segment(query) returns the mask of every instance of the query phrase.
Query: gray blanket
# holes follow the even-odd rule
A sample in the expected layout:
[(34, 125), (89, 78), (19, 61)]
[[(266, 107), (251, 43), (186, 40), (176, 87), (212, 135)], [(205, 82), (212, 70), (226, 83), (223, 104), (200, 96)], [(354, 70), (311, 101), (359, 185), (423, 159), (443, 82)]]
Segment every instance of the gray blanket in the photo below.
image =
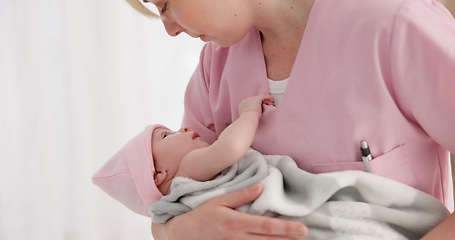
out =
[(321, 174), (312, 174), (298, 168), (295, 162), (289, 157), (283, 156), (263, 155), (254, 150), (250, 149), (239, 162), (222, 172), (216, 179), (205, 182), (198, 182), (190, 179), (178, 177), (173, 180), (171, 193), (152, 205), (149, 210), (154, 222), (163, 223), (175, 216), (188, 212), (214, 197), (250, 186), (255, 183), (262, 182), (265, 187), (259, 198), (252, 203), (238, 208), (238, 210), (254, 214), (274, 217), (302, 222), (309, 228), (309, 235), (304, 239), (389, 239), (418, 239), (449, 215), (448, 211), (441, 202), (429, 195), (413, 188), (395, 181), (361, 171), (344, 171)]

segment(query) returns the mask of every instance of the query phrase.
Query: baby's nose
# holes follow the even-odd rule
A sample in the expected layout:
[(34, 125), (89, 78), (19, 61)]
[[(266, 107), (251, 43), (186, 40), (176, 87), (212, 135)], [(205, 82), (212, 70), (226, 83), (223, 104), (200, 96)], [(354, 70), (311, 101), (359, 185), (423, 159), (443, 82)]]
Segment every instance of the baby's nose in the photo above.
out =
[(190, 130), (186, 127), (183, 127), (183, 129), (182, 127), (180, 131), (184, 133), (184, 132), (188, 132)]

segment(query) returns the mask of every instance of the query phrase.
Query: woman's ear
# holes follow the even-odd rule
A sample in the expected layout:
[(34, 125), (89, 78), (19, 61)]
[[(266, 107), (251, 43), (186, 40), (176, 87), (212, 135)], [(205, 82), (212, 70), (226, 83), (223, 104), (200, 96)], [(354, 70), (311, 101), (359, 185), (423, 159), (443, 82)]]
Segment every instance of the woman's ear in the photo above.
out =
[(167, 176), (167, 171), (165, 170), (161, 170), (163, 171), (157, 171), (154, 178), (155, 184), (157, 186), (161, 185), (166, 178)]

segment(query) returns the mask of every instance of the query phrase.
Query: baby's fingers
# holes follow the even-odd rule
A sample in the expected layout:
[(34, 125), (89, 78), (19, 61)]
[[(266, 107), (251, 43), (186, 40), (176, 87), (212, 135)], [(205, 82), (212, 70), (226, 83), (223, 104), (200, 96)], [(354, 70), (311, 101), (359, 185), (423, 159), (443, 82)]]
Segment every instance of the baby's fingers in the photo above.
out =
[(263, 104), (270, 105), (274, 105), (274, 98), (269, 94), (264, 94), (256, 96), (261, 100)]

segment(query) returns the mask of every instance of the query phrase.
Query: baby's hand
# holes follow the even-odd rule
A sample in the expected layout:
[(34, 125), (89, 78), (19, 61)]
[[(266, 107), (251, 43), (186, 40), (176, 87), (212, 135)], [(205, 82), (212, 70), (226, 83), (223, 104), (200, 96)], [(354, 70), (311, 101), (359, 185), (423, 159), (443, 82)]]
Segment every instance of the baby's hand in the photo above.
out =
[(251, 97), (250, 97), (243, 100), (239, 105), (239, 113), (240, 115), (247, 112), (255, 112), (257, 113), (259, 118), (261, 117), (263, 109), (262, 108), (262, 104), (270, 105), (274, 105), (274, 98), (269, 94), (263, 94)]

